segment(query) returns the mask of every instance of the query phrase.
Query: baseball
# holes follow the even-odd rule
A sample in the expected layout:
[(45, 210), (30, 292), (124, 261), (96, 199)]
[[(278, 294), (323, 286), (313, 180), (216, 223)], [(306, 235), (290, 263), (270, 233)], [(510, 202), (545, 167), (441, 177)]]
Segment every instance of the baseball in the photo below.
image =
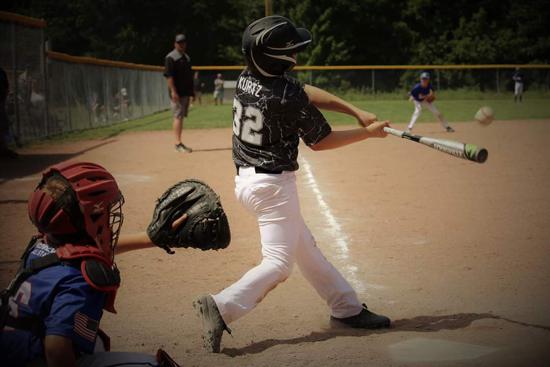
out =
[(494, 114), (492, 108), (487, 106), (482, 106), (476, 113), (474, 117), (475, 120), (481, 124), (486, 126), (491, 124), (494, 119)]

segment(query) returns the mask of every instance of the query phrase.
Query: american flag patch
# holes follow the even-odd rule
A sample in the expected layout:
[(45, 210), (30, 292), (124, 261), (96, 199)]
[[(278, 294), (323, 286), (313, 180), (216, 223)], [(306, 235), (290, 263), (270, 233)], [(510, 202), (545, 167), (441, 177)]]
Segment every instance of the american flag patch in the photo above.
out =
[(83, 313), (77, 312), (74, 318), (74, 330), (76, 334), (87, 340), (94, 343), (96, 338), (99, 322), (95, 320), (90, 318)]

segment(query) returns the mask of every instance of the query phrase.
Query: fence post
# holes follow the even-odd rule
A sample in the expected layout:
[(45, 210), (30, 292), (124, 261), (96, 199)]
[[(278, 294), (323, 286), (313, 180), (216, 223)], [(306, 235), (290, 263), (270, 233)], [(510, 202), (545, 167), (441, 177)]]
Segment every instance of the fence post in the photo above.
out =
[(107, 70), (107, 66), (102, 66), (101, 65), (104, 90), (103, 101), (104, 99), (104, 108), (105, 122), (108, 126), (110, 124), (110, 120), (111, 108), (109, 92), (110, 87), (109, 83), (109, 79), (106, 74)]
[(371, 71), (371, 84), (372, 94), (375, 94), (375, 71), (373, 68)]
[(440, 71), (438, 68), (436, 71), (436, 76), (437, 90), (439, 91), (441, 90), (440, 85)]
[(69, 88), (67, 74), (67, 67), (62, 65), (65, 65), (63, 64), (59, 65), (62, 67), (63, 71), (63, 87), (65, 96), (66, 114), (66, 119), (69, 127), (69, 131), (73, 131), (73, 125), (71, 117), (70, 105), (69, 96), (70, 89)]
[(15, 111), (16, 127), (15, 126), (16, 133), (14, 134), (13, 130), (11, 131), (12, 135), (17, 135), (16, 142), (20, 137), (21, 130), (20, 127), (20, 121), (19, 98), (19, 85), (17, 73), (17, 46), (16, 27), (15, 23), (11, 23), (11, 27), (12, 31), (11, 33), (12, 41), (12, 64), (13, 68), (12, 75), (13, 73), (14, 95), (14, 107)]
[(497, 94), (500, 94), (500, 85), (499, 74), (499, 70), (497, 67), (496, 72), (496, 84)]
[(47, 52), (47, 47), (44, 32), (45, 34), (43, 27), (41, 30), (41, 55), (40, 59), (41, 63), (41, 69), (43, 76), (42, 80), (44, 89), (44, 121), (45, 135), (46, 137), (50, 135), (49, 126), (49, 103), (47, 69), (47, 55), (46, 50)]
[(140, 98), (141, 109), (141, 113), (140, 117), (143, 118), (144, 116), (145, 95), (145, 75), (148, 71), (142, 71), (144, 72), (138, 73), (139, 79), (139, 89), (141, 93)]

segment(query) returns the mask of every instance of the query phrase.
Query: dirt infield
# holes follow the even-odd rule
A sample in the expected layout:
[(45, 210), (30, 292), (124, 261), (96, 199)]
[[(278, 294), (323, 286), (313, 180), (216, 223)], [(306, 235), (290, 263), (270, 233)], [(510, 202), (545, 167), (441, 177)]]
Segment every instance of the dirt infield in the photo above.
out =
[(233, 242), (224, 252), (179, 251), (171, 257), (158, 248), (119, 256), (118, 261), (124, 280), (117, 301), (118, 315), (106, 314), (101, 324), (111, 337), (114, 350), (154, 352), (161, 345), (185, 366), (396, 365), (542, 365), (550, 363), (550, 209), (550, 121), (497, 121), (487, 128), (467, 123), (457, 125), (455, 135), (443, 134), (437, 124), (419, 124), (416, 133), (482, 144), (491, 152), (485, 165), (464, 161), (394, 137), (364, 142), (335, 151), (316, 153), (302, 146), (299, 179), (303, 215), (325, 254), (355, 286), (361, 299), (374, 311), (387, 314), (395, 321), (392, 329), (374, 332), (329, 328), (327, 308), (297, 270), (246, 317), (232, 324), (233, 336), (224, 336), (221, 355), (207, 355), (201, 350), (200, 327), (190, 303), (197, 294), (220, 291), (260, 261), (259, 234), (254, 220), (236, 201), (233, 194), (234, 167), (231, 160), (230, 129), (187, 131), (184, 140), (196, 150), (191, 154), (178, 154), (173, 151), (170, 132), (130, 133), (106, 140), (37, 147), (25, 150), (20, 161), (0, 162), (0, 228), (3, 235), (0, 268), (1, 285), (5, 285), (14, 271), (17, 258), (33, 232), (26, 215), (26, 199), (36, 182), (39, 171), (48, 165), (69, 159), (97, 161), (116, 175), (126, 199), (124, 233), (145, 229), (157, 195), (179, 179), (194, 177), (207, 181), (221, 196), (232, 226)]

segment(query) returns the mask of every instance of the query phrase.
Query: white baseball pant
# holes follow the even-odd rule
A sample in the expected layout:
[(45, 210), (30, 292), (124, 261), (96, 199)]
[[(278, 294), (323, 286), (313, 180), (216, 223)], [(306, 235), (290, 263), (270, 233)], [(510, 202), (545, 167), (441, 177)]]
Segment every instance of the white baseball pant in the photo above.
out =
[(235, 179), (236, 185), (235, 192), (238, 199), (246, 208), (256, 216), (260, 230), (263, 258), (260, 264), (249, 271), (239, 280), (213, 297), (224, 320), (228, 324), (247, 314), (273, 289), (280, 283), (286, 280), (291, 273), (293, 265), (296, 261), (303, 275), (330, 307), (332, 316), (342, 318), (356, 315), (361, 312), (362, 307), (353, 288), (324, 256), (316, 245), (315, 240), (305, 223), (301, 215), (294, 171), (280, 174), (258, 174), (251, 168), (239, 168), (239, 174)]
[(523, 87), (524, 87), (523, 83), (519, 82), (515, 82), (514, 95), (517, 96), (521, 96), (523, 92)]
[(408, 129), (412, 129), (420, 115), (423, 107), (427, 108), (439, 121), (444, 128), (447, 128), (449, 125), (445, 118), (443, 116), (438, 110), (433, 102), (429, 103), (425, 101), (420, 102), (416, 100), (413, 100), (415, 107), (415, 109), (408, 125)]

